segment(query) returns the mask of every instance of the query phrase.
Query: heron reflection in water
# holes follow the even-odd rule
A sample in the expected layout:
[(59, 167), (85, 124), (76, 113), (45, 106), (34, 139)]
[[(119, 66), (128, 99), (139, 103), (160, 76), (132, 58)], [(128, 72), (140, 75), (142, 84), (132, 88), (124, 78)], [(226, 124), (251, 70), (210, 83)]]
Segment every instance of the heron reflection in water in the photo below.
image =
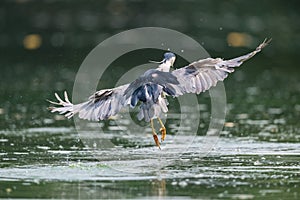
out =
[(76, 113), (82, 119), (94, 121), (106, 120), (115, 115), (125, 106), (129, 106), (133, 108), (139, 104), (138, 120), (144, 120), (150, 123), (155, 144), (160, 148), (160, 143), (152, 121), (156, 118), (160, 124), (161, 141), (164, 141), (166, 136), (166, 129), (161, 119), (162, 114), (168, 112), (168, 102), (165, 96), (177, 97), (186, 93), (194, 93), (198, 94), (207, 90), (216, 85), (218, 81), (222, 81), (231, 73), (245, 61), (249, 59), (262, 50), (271, 40), (265, 40), (255, 50), (245, 55), (233, 59), (225, 60), (218, 58), (207, 58), (196, 61), (184, 67), (171, 71), (170, 70), (174, 63), (176, 58), (174, 54), (170, 52), (165, 53), (162, 61), (157, 63), (161, 64), (155, 69), (151, 69), (147, 71), (142, 75), (131, 83), (110, 89), (103, 89), (92, 94), (87, 101), (77, 104), (71, 103), (66, 92), (64, 92), (64, 100), (61, 99), (57, 93), (55, 93), (58, 102), (48, 101), (58, 107), (48, 107), (53, 112), (57, 112), (64, 115), (68, 118), (73, 117)]

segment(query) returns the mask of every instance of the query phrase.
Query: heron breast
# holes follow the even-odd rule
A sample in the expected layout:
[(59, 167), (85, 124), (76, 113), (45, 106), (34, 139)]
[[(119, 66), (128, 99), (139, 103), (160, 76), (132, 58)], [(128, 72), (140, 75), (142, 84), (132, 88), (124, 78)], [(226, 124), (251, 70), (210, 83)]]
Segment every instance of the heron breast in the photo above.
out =
[(151, 83), (147, 83), (137, 88), (133, 93), (131, 99), (131, 106), (134, 107), (139, 102), (137, 101), (146, 102), (151, 102), (156, 103), (158, 100), (158, 98), (162, 91), (162, 87), (157, 84)]

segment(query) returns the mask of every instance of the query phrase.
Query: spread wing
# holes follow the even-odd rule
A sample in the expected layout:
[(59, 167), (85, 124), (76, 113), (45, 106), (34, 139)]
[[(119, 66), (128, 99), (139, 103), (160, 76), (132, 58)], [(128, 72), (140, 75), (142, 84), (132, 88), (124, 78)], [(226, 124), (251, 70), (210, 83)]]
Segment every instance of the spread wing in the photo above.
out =
[(170, 95), (176, 97), (183, 94), (188, 93), (196, 93), (198, 94), (207, 90), (213, 86), (217, 86), (216, 85), (218, 81), (223, 81), (228, 75), (230, 73), (234, 72), (234, 68), (239, 66), (245, 61), (251, 58), (256, 54), (262, 50), (271, 40), (267, 40), (265, 39), (255, 50), (245, 55), (232, 59), (228, 60), (224, 60), (220, 58), (212, 59), (214, 58), (208, 58), (194, 62), (185, 67), (175, 70), (171, 74), (177, 78), (178, 84), (174, 84), (169, 81), (167, 90), (174, 92), (172, 94), (168, 93)]
[[(216, 85), (218, 81), (223, 81), (228, 75), (230, 73), (234, 72), (234, 68), (240, 66), (245, 61), (249, 59), (262, 50), (271, 40), (265, 40), (252, 52), (236, 58), (228, 60), (224, 60), (220, 58), (208, 58), (194, 62), (183, 68), (175, 70), (172, 72), (164, 72), (153, 69), (146, 71), (145, 74), (140, 77), (130, 84), (123, 85), (112, 89), (106, 89), (98, 91), (91, 96), (88, 101), (78, 104), (73, 104), (69, 101), (66, 91), (64, 94), (65, 99), (64, 101), (55, 93), (56, 98), (60, 102), (48, 102), (61, 107), (50, 107), (51, 112), (58, 112), (65, 115), (68, 119), (78, 113), (79, 118), (96, 121), (103, 120), (115, 115), (125, 106), (129, 104), (133, 107), (136, 106), (138, 101), (147, 102), (150, 107), (158, 102), (161, 93), (164, 92), (169, 95), (175, 97), (188, 93), (201, 93)], [(160, 105), (162, 111), (167, 111), (167, 102), (163, 101)]]
[(115, 115), (125, 106), (126, 106), (129, 99), (125, 97), (124, 93), (129, 84), (127, 84), (111, 89), (106, 89), (95, 92), (92, 96), (89, 97), (88, 101), (78, 104), (73, 104), (69, 101), (66, 91), (64, 94), (65, 100), (63, 100), (59, 97), (57, 93), (55, 93), (56, 99), (57, 97), (58, 102), (54, 102), (50, 101), (48, 102), (61, 107), (48, 107), (53, 112), (58, 112), (59, 114), (63, 114), (68, 118), (72, 117), (76, 114), (78, 114), (79, 118), (84, 119), (95, 121), (103, 120)]

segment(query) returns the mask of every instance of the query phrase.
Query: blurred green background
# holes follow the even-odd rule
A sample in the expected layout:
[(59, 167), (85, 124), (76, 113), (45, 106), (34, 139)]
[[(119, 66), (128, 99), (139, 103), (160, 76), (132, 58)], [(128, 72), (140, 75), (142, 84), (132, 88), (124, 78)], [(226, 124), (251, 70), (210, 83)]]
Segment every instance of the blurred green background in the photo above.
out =
[[(299, 154), (297, 150), (300, 139), (300, 82), (299, 78), (300, 26), (300, 2), (295, 0), (286, 1), (278, 0), (257, 0), (251, 1), (229, 0), (224, 1), (208, 0), (161, 1), (123, 0), (100, 1), (96, 0), (2, 0), (0, 4), (0, 156), (0, 197), (81, 198), (138, 198), (142, 196), (153, 196), (186, 197), (213, 199), (225, 197), (233, 199), (271, 198), (294, 199), (299, 198)], [(118, 175), (111, 172), (101, 164), (94, 166), (98, 161), (77, 141), (76, 131), (56, 127), (73, 127), (73, 122), (48, 112), (46, 99), (54, 99), (54, 92), (72, 91), (76, 73), (87, 54), (102, 41), (111, 36), (126, 30), (140, 27), (160, 27), (173, 29), (192, 37), (202, 45), (212, 57), (230, 58), (244, 54), (252, 50), (267, 37), (273, 39), (270, 45), (225, 80), (228, 107), (225, 126), (220, 135), (229, 141), (250, 141), (246, 155), (227, 155), (232, 150), (220, 151), (226, 155), (220, 157), (209, 157), (203, 160), (177, 164), (166, 169), (167, 179), (155, 178), (156, 174), (142, 178), (131, 177), (126, 180), (118, 180)], [(161, 52), (150, 51), (143, 53), (137, 51), (121, 61), (113, 64), (119, 69), (144, 63), (150, 59), (159, 60)], [(201, 114), (200, 133), (205, 133), (210, 120), (210, 99), (207, 93), (199, 95), (199, 101), (208, 106)], [(112, 77), (117, 76), (119, 71), (115, 70), (99, 86), (108, 87), (114, 84)], [(122, 140), (119, 145), (127, 147), (144, 146), (137, 141)], [(102, 181), (102, 174), (112, 174), (113, 181)], [(254, 153), (260, 148), (267, 148), (264, 153)], [(178, 61), (174, 66), (179, 67), (186, 63)], [(224, 169), (236, 167), (236, 172)], [(152, 140), (147, 140), (147, 144), (152, 145)], [(184, 173), (190, 168), (190, 174)]]
[[(165, 27), (179, 31), (195, 39), (214, 57), (230, 58), (250, 51), (266, 37), (273, 38), (271, 45), (242, 69), (238, 81), (247, 84), (246, 87), (257, 86), (257, 78), (269, 80), (261, 80), (264, 84), (260, 88), (268, 92), (267, 88), (261, 88), (268, 84), (280, 93), (291, 90), (298, 93), (300, 88), (298, 79), (299, 69), (297, 60), (300, 47), (299, 32), (300, 26), (298, 1), (237, 1), (233, 0), (223, 1), (94, 1), (62, 1), (48, 0), (42, 1), (20, 0), (5, 0), (0, 2), (0, 58), (1, 72), (0, 99), (1, 117), (0, 128), (23, 128), (19, 118), (31, 119), (31, 122), (25, 123), (24, 127), (44, 125), (39, 120), (46, 112), (44, 99), (51, 99), (54, 91), (71, 90), (77, 70), (88, 53), (99, 43), (114, 34), (133, 28), (149, 26)], [(225, 82), (229, 101), (236, 95), (230, 91), (245, 90), (236, 86), (236, 80)], [(141, 62), (157, 58), (151, 54), (138, 56)], [(298, 99), (294, 97), (284, 95), (280, 97), (295, 104)], [(131, 64), (129, 59), (125, 66)], [(282, 85), (277, 80), (282, 80)], [(9, 113), (21, 113), (14, 115)], [(250, 77), (245, 79), (245, 75)]]
[[(77, 70), (86, 56), (97, 44), (116, 33), (133, 28), (149, 26), (165, 27), (179, 31), (195, 39), (214, 57), (228, 58), (242, 54), (251, 50), (265, 38), (273, 38), (271, 45), (260, 55), (243, 67), (243, 74), (249, 75), (250, 78), (239, 78), (253, 87), (257, 77), (264, 78), (269, 76), (269, 84), (282, 92), (286, 90), (294, 90), (299, 93), (299, 84), (298, 77), (299, 69), (297, 59), (300, 47), (299, 32), (300, 26), (298, 1), (236, 1), (232, 0), (224, 1), (121, 1), (60, 1), (50, 0), (40, 1), (22, 0), (10, 1), (0, 2), (0, 47), (1, 83), (0, 87), (1, 101), (1, 122), (0, 127), (5, 128), (22, 127), (18, 119), (23, 116), (13, 116), (8, 114), (16, 109), (28, 109), (25, 118), (37, 119), (46, 110), (39, 105), (46, 103), (42, 99), (51, 99), (54, 91), (71, 90)], [(229, 92), (235, 89), (236, 81), (228, 81), (227, 86), (229, 101), (234, 96)], [(141, 60), (145, 62), (153, 56), (149, 55), (139, 56)], [(276, 76), (283, 81), (283, 86), (277, 81)], [(284, 95), (287, 101), (293, 100)]]

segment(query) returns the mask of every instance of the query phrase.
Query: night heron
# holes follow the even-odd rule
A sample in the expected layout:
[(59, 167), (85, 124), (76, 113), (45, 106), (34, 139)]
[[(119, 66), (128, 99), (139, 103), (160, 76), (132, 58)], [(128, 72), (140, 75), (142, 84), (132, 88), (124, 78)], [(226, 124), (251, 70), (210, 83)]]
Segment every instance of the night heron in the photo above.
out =
[(82, 119), (96, 121), (109, 119), (110, 117), (115, 115), (125, 106), (135, 107), (140, 102), (139, 106), (138, 121), (143, 119), (147, 122), (150, 122), (155, 143), (160, 149), (160, 143), (153, 124), (153, 119), (157, 119), (160, 124), (161, 141), (164, 141), (166, 134), (166, 129), (160, 117), (164, 113), (168, 112), (168, 102), (165, 96), (177, 97), (186, 93), (194, 93), (198, 94), (207, 90), (216, 85), (218, 81), (223, 81), (230, 73), (234, 72), (234, 68), (239, 66), (245, 61), (249, 59), (262, 50), (270, 41), (265, 39), (254, 51), (245, 55), (229, 60), (224, 60), (220, 58), (208, 58), (196, 61), (182, 68), (174, 70), (170, 72), (170, 68), (174, 63), (176, 58), (174, 54), (170, 52), (164, 53), (164, 57), (157, 69), (151, 69), (129, 84), (122, 85), (118, 87), (110, 89), (104, 89), (96, 92), (85, 102), (73, 105), (69, 100), (66, 92), (64, 92), (64, 101), (55, 93), (58, 102), (48, 102), (61, 107), (50, 107), (51, 112), (57, 112), (65, 115), (65, 117), (70, 118), (77, 114)]

